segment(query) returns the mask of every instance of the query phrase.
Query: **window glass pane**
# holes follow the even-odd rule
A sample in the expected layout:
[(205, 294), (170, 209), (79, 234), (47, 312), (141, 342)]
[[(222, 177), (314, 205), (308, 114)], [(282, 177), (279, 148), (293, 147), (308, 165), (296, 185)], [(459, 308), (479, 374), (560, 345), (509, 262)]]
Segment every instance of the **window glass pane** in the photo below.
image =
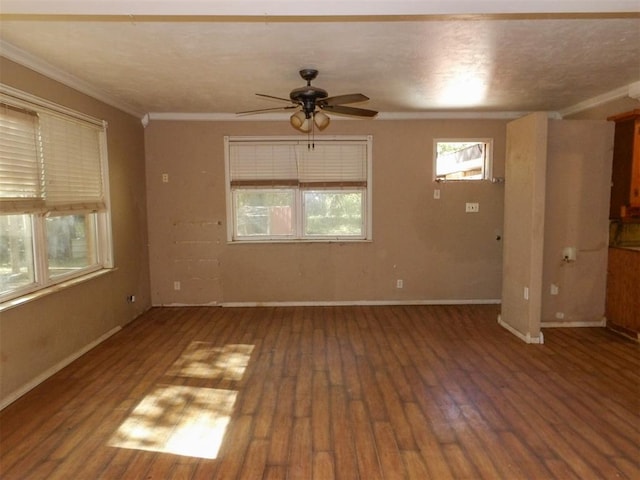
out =
[(362, 236), (364, 231), (363, 222), (363, 196), (362, 191), (326, 191), (316, 190), (314, 191), (304, 191), (304, 201), (305, 235), (314, 236)]
[(15, 290), (35, 282), (33, 247), (32, 223), (30, 215), (0, 215), (0, 294)]
[(236, 237), (276, 236), (290, 236), (294, 234), (293, 220), (294, 204), (294, 192), (290, 189), (235, 189), (234, 193)]
[(75, 215), (54, 216), (46, 218), (46, 228), (49, 271), (49, 276), (54, 277), (71, 273), (84, 268), (95, 265), (97, 261), (96, 256), (96, 214), (77, 214)]
[(485, 178), (485, 165), (487, 152), (486, 143), (482, 142), (451, 142), (445, 141), (436, 143), (436, 178), (450, 180), (477, 180)]

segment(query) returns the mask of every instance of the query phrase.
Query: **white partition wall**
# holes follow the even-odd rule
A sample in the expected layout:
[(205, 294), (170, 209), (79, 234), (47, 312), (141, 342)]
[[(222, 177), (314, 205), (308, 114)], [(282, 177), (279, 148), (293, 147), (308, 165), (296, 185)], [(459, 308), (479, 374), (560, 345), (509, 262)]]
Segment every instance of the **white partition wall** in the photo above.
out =
[(527, 116), (507, 124), (507, 137), (505, 171), (505, 193), (502, 308), (499, 320), (501, 324), (528, 343), (543, 343), (540, 328), (544, 232), (545, 194), (547, 151), (547, 113), (539, 112)]

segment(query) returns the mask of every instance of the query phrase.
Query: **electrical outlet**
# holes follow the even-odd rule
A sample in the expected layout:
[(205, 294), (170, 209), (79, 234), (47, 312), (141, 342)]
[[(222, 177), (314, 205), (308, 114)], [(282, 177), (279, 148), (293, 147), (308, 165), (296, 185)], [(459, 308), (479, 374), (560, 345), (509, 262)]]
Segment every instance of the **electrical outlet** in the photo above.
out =
[(174, 290), (176, 290), (176, 291), (181, 289), (181, 285), (180, 281), (174, 281), (173, 284)]
[(563, 261), (567, 263), (574, 262), (576, 261), (576, 247), (564, 247), (562, 253), (563, 257)]
[(551, 284), (550, 289), (550, 294), (553, 295), (558, 295), (559, 293), (559, 286), (555, 284)]
[(436, 199), (440, 199), (440, 189), (434, 189), (433, 198)]
[(467, 202), (465, 206), (465, 212), (468, 213), (475, 213), (479, 212), (479, 203), (475, 202), (474, 203), (470, 202)]
[(403, 281), (402, 279), (398, 279), (396, 282), (396, 288), (401, 289), (403, 288)]
[(169, 181), (169, 174), (167, 173), (163, 173), (162, 176), (162, 182), (164, 183), (168, 183)]

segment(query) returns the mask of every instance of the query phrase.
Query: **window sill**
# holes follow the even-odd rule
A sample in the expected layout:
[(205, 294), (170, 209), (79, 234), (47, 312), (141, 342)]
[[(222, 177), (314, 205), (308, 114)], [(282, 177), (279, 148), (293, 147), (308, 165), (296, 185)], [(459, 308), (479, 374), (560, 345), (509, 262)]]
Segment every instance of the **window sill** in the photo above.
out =
[(89, 273), (85, 275), (64, 281), (12, 299), (0, 303), (0, 312), (2, 312), (57, 292), (69, 287), (73, 286), (110, 273), (116, 270), (116, 268), (106, 268), (93, 272)]
[(327, 244), (331, 243), (344, 244), (371, 243), (373, 239), (364, 239), (361, 238), (357, 239), (287, 239), (279, 240), (275, 239), (261, 240), (239, 240), (227, 241), (227, 245), (262, 245), (285, 244)]

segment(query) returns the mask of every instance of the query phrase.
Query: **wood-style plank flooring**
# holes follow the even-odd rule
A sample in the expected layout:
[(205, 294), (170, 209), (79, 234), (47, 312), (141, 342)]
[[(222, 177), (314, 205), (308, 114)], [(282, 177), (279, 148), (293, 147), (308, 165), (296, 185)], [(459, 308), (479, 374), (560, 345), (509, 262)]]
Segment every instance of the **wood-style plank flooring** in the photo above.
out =
[(544, 345), (526, 345), (496, 324), (497, 306), (417, 306), (245, 308), (154, 308), (0, 413), (0, 479), (28, 479), (223, 479), (373, 480), (378, 479), (640, 479), (640, 346), (603, 328), (547, 329)]

